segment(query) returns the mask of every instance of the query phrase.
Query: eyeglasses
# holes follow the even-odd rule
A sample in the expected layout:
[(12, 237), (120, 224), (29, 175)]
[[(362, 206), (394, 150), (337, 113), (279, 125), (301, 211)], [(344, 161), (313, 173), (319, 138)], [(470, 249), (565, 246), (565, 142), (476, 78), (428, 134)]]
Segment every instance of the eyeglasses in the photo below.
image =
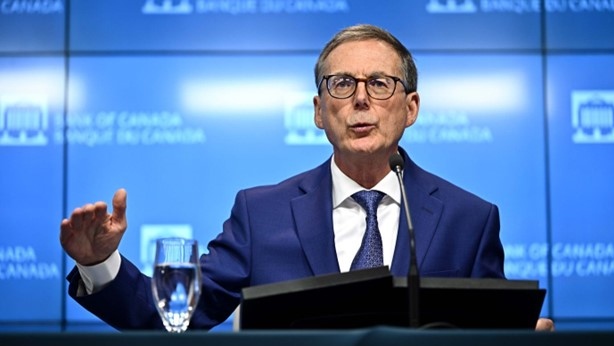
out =
[(403, 86), (406, 93), (408, 93), (408, 88), (400, 78), (392, 76), (380, 76), (365, 78), (358, 78), (348, 75), (325, 75), (318, 85), (318, 91), (325, 80), (328, 93), (334, 98), (341, 99), (345, 99), (353, 96), (356, 91), (359, 82), (364, 82), (365, 84), (367, 93), (371, 98), (379, 100), (385, 100), (391, 98), (396, 89), (397, 82), (400, 82)]

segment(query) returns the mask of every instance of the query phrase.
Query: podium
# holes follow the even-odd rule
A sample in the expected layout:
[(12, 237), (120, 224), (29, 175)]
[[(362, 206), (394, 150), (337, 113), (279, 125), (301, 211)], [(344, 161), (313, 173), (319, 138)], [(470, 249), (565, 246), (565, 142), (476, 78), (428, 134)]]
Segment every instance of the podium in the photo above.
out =
[[(241, 329), (333, 329), (364, 328), (378, 326), (409, 326), (407, 278), (393, 277), (386, 266), (371, 269), (332, 274), (251, 287), (243, 289), (240, 316)], [(499, 329), (534, 329), (547, 291), (539, 288), (537, 280), (521, 280), (456, 278), (434, 278), (424, 277), (420, 279), (419, 306), (420, 328)]]

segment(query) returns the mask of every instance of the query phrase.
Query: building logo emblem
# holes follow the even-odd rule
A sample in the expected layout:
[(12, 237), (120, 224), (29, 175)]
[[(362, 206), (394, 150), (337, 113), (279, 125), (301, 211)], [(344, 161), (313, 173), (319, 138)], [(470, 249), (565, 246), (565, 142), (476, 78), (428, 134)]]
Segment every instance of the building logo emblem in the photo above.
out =
[(11, 146), (40, 146), (48, 144), (48, 138), (45, 132), (48, 130), (49, 122), (48, 107), (46, 97), (42, 95), (2, 95), (0, 98), (0, 145)]
[(427, 12), (432, 13), (474, 13), (478, 11), (478, 9), (473, 0), (429, 0), (426, 6)]
[(312, 102), (313, 95), (308, 93), (289, 94), (285, 100), (284, 121), (284, 125), (287, 131), (284, 141), (288, 145), (320, 145), (329, 143), (324, 132), (316, 127), (314, 123), (314, 110)]
[(614, 91), (610, 90), (603, 90), (581, 91), (572, 91), (571, 100), (572, 105), (571, 114), (571, 119), (573, 130), (572, 140), (576, 143), (614, 143)]
[(190, 0), (146, 0), (146, 2), (142, 8), (142, 13), (147, 14), (190, 14), (194, 11), (194, 7), (190, 2)]

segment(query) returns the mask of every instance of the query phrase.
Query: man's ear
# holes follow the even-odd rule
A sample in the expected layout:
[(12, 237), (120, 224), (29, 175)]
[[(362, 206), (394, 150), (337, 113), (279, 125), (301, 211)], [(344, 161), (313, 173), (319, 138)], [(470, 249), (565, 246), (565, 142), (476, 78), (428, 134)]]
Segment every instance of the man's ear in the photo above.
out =
[(317, 95), (313, 97), (314, 113), (314, 122), (316, 126), (320, 129), (324, 129), (324, 125), (322, 117), (321, 101), (320, 97)]
[(406, 95), (407, 114), (406, 121), (406, 127), (413, 125), (417, 119), (419, 111), (420, 105), (420, 98), (418, 92), (412, 92)]

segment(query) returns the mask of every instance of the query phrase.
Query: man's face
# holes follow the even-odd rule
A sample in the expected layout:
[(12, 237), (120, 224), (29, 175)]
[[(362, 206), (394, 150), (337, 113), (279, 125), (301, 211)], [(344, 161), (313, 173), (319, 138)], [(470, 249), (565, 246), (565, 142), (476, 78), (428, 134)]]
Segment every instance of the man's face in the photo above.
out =
[[(314, 96), (315, 123), (318, 128), (324, 129), (329, 140), (332, 144), (336, 155), (347, 155), (379, 153), (388, 153), (395, 150), (405, 128), (413, 124), (417, 116), (419, 105), (419, 98), (417, 93), (406, 94), (402, 85), (399, 81), (393, 96), (386, 100), (373, 99), (367, 94), (365, 82), (358, 82), (354, 95), (345, 99), (332, 98), (326, 89), (326, 81), (320, 87), (319, 96)], [(392, 48), (385, 43), (374, 40), (368, 40), (344, 43), (333, 50), (326, 60), (325, 75), (336, 74), (350, 75), (356, 78), (365, 78), (384, 75), (402, 78), (400, 58)]]

